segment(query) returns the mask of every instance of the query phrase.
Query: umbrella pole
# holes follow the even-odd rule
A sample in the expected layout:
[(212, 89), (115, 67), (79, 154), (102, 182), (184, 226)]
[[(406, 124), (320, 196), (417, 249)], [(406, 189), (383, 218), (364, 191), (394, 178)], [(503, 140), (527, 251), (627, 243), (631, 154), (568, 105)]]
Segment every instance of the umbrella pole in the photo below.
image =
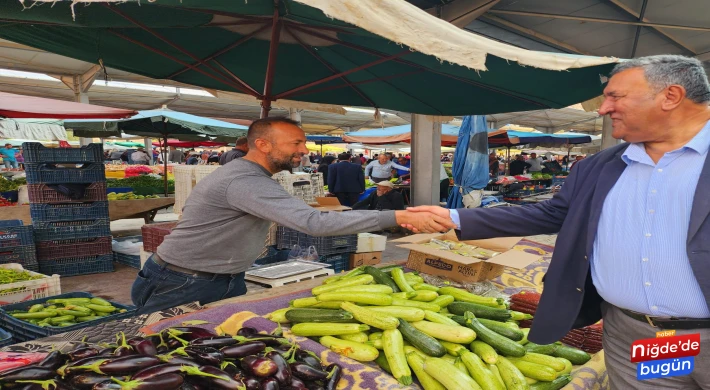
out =
[(510, 146), (507, 146), (507, 150), (506, 165), (505, 171), (507, 175), (509, 175), (510, 159)]
[(323, 155), (323, 143), (321, 143), (320, 145), (320, 149), (321, 159)]
[(266, 71), (266, 76), (262, 101), (262, 105), (260, 117), (263, 118), (268, 117), (269, 113), (271, 109), (272, 95), (271, 95), (275, 71), (275, 66), (278, 49), (282, 23), (279, 19), (278, 0), (275, 0), (274, 14), (272, 20), (271, 36)]
[[(164, 193), (165, 197), (168, 197), (168, 165), (167, 158), (163, 158), (164, 170)], [(168, 123), (164, 122), (164, 149), (167, 148), (168, 143), (167, 128), (167, 124)]]

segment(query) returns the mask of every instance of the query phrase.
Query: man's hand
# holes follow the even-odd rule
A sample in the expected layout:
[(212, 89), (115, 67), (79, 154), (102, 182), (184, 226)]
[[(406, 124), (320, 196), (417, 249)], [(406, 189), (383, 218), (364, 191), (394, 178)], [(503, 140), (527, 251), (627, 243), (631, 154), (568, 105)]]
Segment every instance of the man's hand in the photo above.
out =
[(412, 211), (396, 211), (396, 221), (401, 226), (416, 233), (429, 233), (446, 232), (456, 227), (456, 226), (451, 220), (447, 212), (446, 217), (439, 215), (424, 211), (410, 212)]
[(409, 207), (405, 210), (412, 212), (418, 213), (419, 212), (425, 212), (434, 214), (443, 218), (450, 218), (450, 213), (449, 209), (443, 208), (439, 206), (418, 206), (414, 207)]

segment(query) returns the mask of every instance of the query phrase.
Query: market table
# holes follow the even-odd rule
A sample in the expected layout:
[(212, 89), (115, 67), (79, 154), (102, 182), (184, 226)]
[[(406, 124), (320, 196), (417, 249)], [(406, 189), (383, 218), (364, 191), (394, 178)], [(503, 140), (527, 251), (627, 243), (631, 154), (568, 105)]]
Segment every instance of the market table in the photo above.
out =
[[(162, 197), (160, 198), (109, 201), (109, 217), (111, 221), (133, 218), (144, 218), (146, 223), (152, 222), (156, 214), (159, 210), (167, 208), (171, 206), (175, 203), (175, 198), (169, 197)], [(29, 204), (16, 206), (0, 207), (0, 220), (8, 220), (19, 219), (28, 225), (32, 223)]]
[[(310, 295), (310, 290), (321, 283), (320, 278), (217, 302), (202, 307), (195, 302), (159, 312), (127, 319), (110, 322), (93, 327), (7, 347), (1, 350), (21, 352), (49, 350), (53, 345), (63, 350), (67, 350), (78, 344), (84, 336), (90, 342), (99, 342), (113, 339), (118, 331), (123, 331), (127, 334), (135, 334), (139, 332), (151, 333), (169, 326), (178, 325), (187, 320), (203, 319), (211, 323), (206, 327), (213, 327), (238, 312), (244, 312), (243, 322), (264, 320), (254, 316), (268, 313), (276, 309), (287, 306), (290, 300)], [(521, 240), (515, 248), (521, 250), (542, 255), (542, 259), (521, 270), (506, 268), (504, 274), (492, 281), (507, 294), (511, 295), (523, 291), (542, 291), (542, 278), (549, 264), (553, 248), (549, 246), (527, 240)], [(603, 358), (603, 351), (599, 351), (587, 364), (575, 368), (572, 374), (573, 380), (562, 390), (603, 389), (610, 389)], [(391, 376), (382, 373), (380, 377), (367, 380), (375, 380), (378, 388), (401, 388), (393, 384)], [(373, 375), (372, 369), (367, 368), (368, 375)]]

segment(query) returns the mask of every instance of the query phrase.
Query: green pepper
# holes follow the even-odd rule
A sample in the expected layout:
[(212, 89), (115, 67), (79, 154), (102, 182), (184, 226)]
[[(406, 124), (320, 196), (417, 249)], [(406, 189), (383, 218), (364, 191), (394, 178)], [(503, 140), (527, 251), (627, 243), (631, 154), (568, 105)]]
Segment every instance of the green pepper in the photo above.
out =
[(53, 310), (59, 308), (55, 305), (51, 305), (45, 308), (48, 310)]
[(64, 308), (64, 309), (88, 313), (84, 315), (88, 315), (90, 312), (91, 314), (91, 309), (88, 308), (82, 305), (66, 305)]
[(90, 298), (59, 298), (55, 299), (51, 299), (47, 300), (47, 303), (52, 304), (70, 304), (85, 303), (89, 303), (91, 302)]
[(75, 318), (75, 321), (81, 323), (81, 322), (85, 322), (95, 320), (102, 318), (103, 317), (97, 316), (87, 316), (85, 317), (79, 317)]
[(32, 305), (28, 311), (30, 313), (38, 312), (44, 310), (44, 306), (41, 304), (34, 304), (36, 305)]
[(26, 313), (15, 313), (10, 315), (12, 316), (19, 319), (43, 319), (51, 317), (55, 317), (59, 314), (55, 311), (40, 311), (42, 312)]
[(49, 319), (49, 323), (53, 325), (57, 325), (63, 322), (66, 322), (71, 321), (75, 319), (75, 316), (69, 315), (65, 315), (57, 317), (56, 317)]
[(114, 312), (114, 311), (118, 310), (118, 309), (112, 306), (108, 306), (93, 304), (89, 304), (85, 306), (95, 312), (108, 313)]
[(91, 303), (97, 305), (107, 306), (111, 306), (113, 305), (109, 302), (101, 298), (96, 297), (91, 299)]
[(86, 316), (91, 314), (91, 311), (86, 312), (84, 311), (80, 311), (65, 309), (58, 309), (57, 312), (59, 316), (72, 316), (79, 317)]

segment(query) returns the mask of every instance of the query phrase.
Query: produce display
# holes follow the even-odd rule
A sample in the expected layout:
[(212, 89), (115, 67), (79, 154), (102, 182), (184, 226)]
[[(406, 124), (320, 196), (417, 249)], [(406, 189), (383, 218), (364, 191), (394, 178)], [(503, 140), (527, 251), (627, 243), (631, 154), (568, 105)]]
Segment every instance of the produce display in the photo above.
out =
[[(149, 175), (141, 175), (139, 176), (128, 177), (121, 179), (111, 179), (107, 180), (107, 188), (132, 187), (158, 187), (163, 188), (164, 185), (163, 178)], [(175, 183), (174, 180), (168, 180), (169, 187), (174, 187)]]
[(101, 298), (59, 298), (47, 300), (45, 304), (35, 304), (25, 311), (11, 311), (6, 313), (15, 318), (27, 322), (40, 327), (63, 327), (75, 325), (79, 323), (98, 319), (105, 316), (112, 314), (125, 312), (125, 309), (120, 309), (115, 307), (109, 302)]
[(2, 294), (20, 291), (24, 291), (27, 287), (20, 287), (9, 289), (2, 289), (2, 285), (14, 283), (34, 280), (46, 278), (44, 275), (33, 275), (28, 272), (24, 270), (19, 270), (3, 268), (0, 268), (0, 294)]
[(4, 179), (6, 178), (1, 178), (0, 181), (0, 192), (17, 191), (20, 186), (24, 185), (28, 184), (27, 183), (25, 178), (19, 178), (12, 180)]
[(414, 272), (405, 273), (400, 266), (377, 268), (364, 265), (344, 274), (325, 279), (323, 284), (312, 289), (313, 296), (292, 300), (289, 307), (271, 313), (266, 317), (281, 324), (291, 324), (290, 332), (297, 336), (313, 338), (334, 352), (362, 362), (371, 362), (390, 374), (402, 385), (410, 385), (415, 376), (425, 390), (462, 389), (521, 390), (557, 390), (569, 383), (573, 365), (585, 364), (591, 357), (586, 352), (557, 343), (546, 345), (536, 345), (527, 341), (528, 328), (521, 328), (517, 322), (532, 319), (532, 315), (509, 309), (503, 299), (476, 295), (455, 287), (438, 287), (424, 283), (424, 279)]
[(533, 180), (550, 180), (554, 177), (553, 176), (552, 174), (537, 172), (532, 172), (531, 175)]
[(17, 206), (17, 202), (13, 202), (9, 200), (2, 196), (0, 196), (0, 207), (6, 207)]
[(132, 192), (120, 193), (111, 192), (107, 194), (108, 201), (115, 200), (125, 200), (144, 199), (161, 198), (156, 195), (137, 195)]
[(430, 242), (421, 245), (437, 248), (436, 249), (449, 251), (458, 255), (486, 260), (491, 258), (500, 254), (500, 252), (497, 252), (456, 241), (448, 240), (431, 239)]
[(0, 385), (4, 388), (31, 390), (51, 389), (56, 390), (81, 389), (110, 390), (142, 390), (213, 389), (276, 390), (282, 389), (305, 390), (317, 389), (335, 390), (343, 370), (337, 363), (324, 367), (315, 355), (299, 348), (278, 334), (262, 334), (253, 328), (244, 327), (239, 330), (237, 336), (220, 336), (206, 329), (185, 326), (166, 329), (157, 334), (141, 337), (127, 337), (122, 333), (116, 336), (115, 342), (97, 345), (85, 344), (72, 351), (65, 353), (53, 351), (40, 363), (10, 370), (0, 373)]

